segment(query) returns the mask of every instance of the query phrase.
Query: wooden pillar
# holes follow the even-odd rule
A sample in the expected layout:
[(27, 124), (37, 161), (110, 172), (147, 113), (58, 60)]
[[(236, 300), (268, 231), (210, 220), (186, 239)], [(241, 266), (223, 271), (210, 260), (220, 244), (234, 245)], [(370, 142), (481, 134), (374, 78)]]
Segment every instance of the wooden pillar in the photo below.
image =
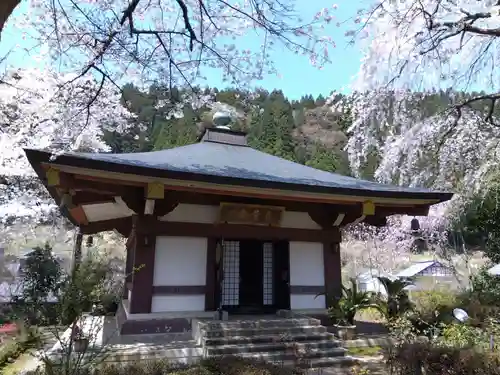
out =
[(134, 245), (135, 240), (133, 238), (131, 241), (127, 241), (126, 248), (125, 274), (123, 298), (128, 300), (128, 292), (129, 288), (132, 288), (133, 275), (134, 263)]
[(140, 233), (136, 233), (133, 249), (133, 266), (131, 299), (129, 302), (129, 313), (136, 314), (150, 313), (151, 309), (153, 290), (154, 267), (155, 257), (155, 251), (156, 237), (152, 235), (147, 235)]
[[(324, 268), (325, 288), (329, 299), (333, 298), (336, 299), (342, 297), (342, 282), (340, 250), (340, 242), (327, 241), (323, 245)], [(326, 300), (327, 308), (331, 304), (332, 300)]]
[(216, 254), (217, 242), (216, 238), (207, 238), (207, 257), (206, 272), (205, 295), (205, 311), (213, 311), (217, 309), (216, 302)]

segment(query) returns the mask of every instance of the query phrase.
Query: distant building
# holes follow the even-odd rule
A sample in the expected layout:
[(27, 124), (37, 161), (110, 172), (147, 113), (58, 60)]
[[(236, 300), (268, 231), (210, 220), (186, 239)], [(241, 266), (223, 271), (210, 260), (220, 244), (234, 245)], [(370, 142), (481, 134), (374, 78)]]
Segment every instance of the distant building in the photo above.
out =
[(379, 293), (387, 297), (387, 292), (379, 277), (385, 277), (392, 280), (397, 278), (396, 277), (388, 273), (374, 269), (370, 269), (365, 271), (358, 275), (356, 279), (358, 284), (359, 291), (368, 292)]
[(487, 273), (494, 276), (500, 276), (500, 264), (498, 264), (494, 266), (487, 270)]
[(412, 290), (425, 290), (432, 289), (436, 287), (455, 288), (460, 286), (455, 274), (451, 268), (435, 260), (427, 261), (417, 262), (396, 274), (396, 277), (401, 278), (410, 278), (414, 280), (414, 285), (408, 288)]

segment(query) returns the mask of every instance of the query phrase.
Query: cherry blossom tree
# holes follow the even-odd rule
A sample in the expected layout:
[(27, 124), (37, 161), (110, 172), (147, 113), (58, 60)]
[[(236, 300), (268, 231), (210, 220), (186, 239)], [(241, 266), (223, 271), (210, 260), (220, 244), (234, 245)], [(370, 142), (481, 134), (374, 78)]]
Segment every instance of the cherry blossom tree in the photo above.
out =
[[(500, 10), (497, 0), (476, 1), (466, 0), (412, 1), (408, 0), (398, 1), (380, 0), (368, 9), (360, 12), (354, 20), (358, 27), (349, 33), (361, 44), (365, 55), (358, 75), (352, 84), (355, 94), (350, 97), (354, 118), (349, 146), (350, 160), (358, 171), (368, 152), (375, 152), (380, 160), (375, 176), (379, 181), (446, 189), (457, 189), (462, 185), (475, 192), (484, 176), (498, 160), (498, 113), (495, 107), (500, 96), (498, 69)], [(449, 106), (431, 114), (425, 112), (422, 103), (435, 92), (450, 87), (457, 91), (486, 90), (469, 96), (450, 94)]]
[[(352, 118), (347, 149), (353, 171), (360, 177), (367, 160), (375, 158), (374, 178), (380, 182), (408, 186), (416, 186), (451, 191), (457, 193), (452, 201), (433, 207), (428, 216), (418, 218), (421, 229), (417, 237), (426, 241), (428, 250), (455, 269), (455, 264), (466, 262), (470, 254), (464, 253), (464, 247), (457, 248), (449, 242), (449, 234), (455, 219), (462, 214), (470, 199), (488, 189), (488, 176), (495, 170), (498, 160), (500, 128), (484, 118), (489, 108), (463, 108), (459, 117), (449, 113), (449, 106), (446, 102), (436, 107), (434, 101), (438, 95), (434, 92), (418, 92), (400, 89), (380, 88), (365, 92), (355, 92), (333, 106), (336, 111), (348, 111)], [(368, 259), (375, 267), (390, 270), (393, 265), (407, 262), (415, 240), (414, 234), (410, 231), (412, 216), (392, 217), (387, 227), (374, 233), (362, 227), (356, 228), (357, 234), (347, 233), (346, 240), (362, 248), (360, 259), (366, 268)], [(444, 93), (451, 105), (462, 100), (462, 96), (452, 92)], [(456, 250), (464, 255), (457, 261)]]
[[(427, 0), (415, 1), (407, 0), (399, 1), (379, 0), (372, 8), (360, 13), (355, 22), (359, 24), (357, 34), (364, 42), (365, 55), (357, 83), (357, 87), (371, 88), (391, 84), (399, 88), (420, 89), (451, 87), (466, 89), (478, 84), (492, 92), (498, 91), (497, 55), (499, 48), (500, 5), (497, 0), (476, 1), (470, 0), (443, 0), (435, 1)], [(497, 95), (482, 95), (494, 104)]]
[(8, 241), (8, 229), (16, 228), (13, 235), (26, 234), (27, 229), (36, 227), (37, 224), (53, 224), (59, 228), (62, 223), (57, 209), (43, 186), (36, 177), (25, 156), (23, 148), (41, 148), (52, 150), (55, 158), (60, 152), (73, 150), (86, 151), (100, 151), (108, 149), (100, 138), (103, 129), (108, 127), (118, 131), (126, 130), (132, 116), (126, 108), (120, 104), (119, 91), (112, 85), (72, 75), (60, 75), (49, 71), (36, 69), (9, 71), (4, 78), (0, 93), (0, 176), (0, 224), (4, 241)]
[(16, 7), (20, 4), (20, 0), (5, 0), (1, 2), (0, 3), (0, 35), (7, 20)]
[[(114, 83), (117, 87), (122, 85), (124, 77), (128, 80), (135, 76), (141, 84), (159, 83), (168, 87), (193, 85), (204, 79), (207, 72), (214, 71), (220, 72), (227, 83), (233, 85), (243, 85), (253, 80), (261, 80), (267, 74), (277, 73), (269, 53), (273, 50), (283, 48), (309, 57), (312, 64), (320, 67), (329, 61), (329, 49), (335, 45), (330, 37), (321, 35), (322, 27), (333, 19), (333, 9), (320, 9), (312, 20), (302, 20), (295, 8), (293, 1), (257, 0), (218, 0), (214, 1), (198, 0), (76, 0), (27, 0), (30, 6), (28, 13), (8, 19), (19, 29), (30, 30), (25, 35), (50, 48), (50, 61), (68, 71), (84, 76), (91, 74), (101, 80)], [(262, 43), (254, 44), (255, 37)]]
[[(500, 128), (484, 119), (484, 111), (468, 108), (463, 109), (460, 118), (448, 115), (446, 110), (436, 110), (432, 113), (426, 113), (425, 102), (433, 93), (420, 93), (403, 90), (399, 91), (381, 89), (363, 93), (355, 93), (348, 98), (353, 122), (349, 130), (350, 136), (347, 147), (351, 164), (355, 172), (359, 172), (369, 153), (374, 152), (380, 157), (374, 177), (381, 182), (409, 186), (420, 186), (444, 190), (455, 190), (465, 185), (472, 191), (480, 190), (481, 177), (488, 173), (495, 164), (498, 153), (498, 140), (500, 136)], [(336, 106), (347, 105), (339, 102)]]

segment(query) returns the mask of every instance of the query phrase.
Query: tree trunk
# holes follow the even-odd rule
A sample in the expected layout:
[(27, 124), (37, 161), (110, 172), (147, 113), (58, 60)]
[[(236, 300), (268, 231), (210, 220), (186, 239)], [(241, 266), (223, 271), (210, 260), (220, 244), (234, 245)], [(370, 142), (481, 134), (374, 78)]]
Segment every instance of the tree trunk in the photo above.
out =
[(5, 23), (16, 7), (16, 6), (20, 4), (21, 0), (0, 0), (0, 40), (1, 38), (1, 34), (3, 30)]

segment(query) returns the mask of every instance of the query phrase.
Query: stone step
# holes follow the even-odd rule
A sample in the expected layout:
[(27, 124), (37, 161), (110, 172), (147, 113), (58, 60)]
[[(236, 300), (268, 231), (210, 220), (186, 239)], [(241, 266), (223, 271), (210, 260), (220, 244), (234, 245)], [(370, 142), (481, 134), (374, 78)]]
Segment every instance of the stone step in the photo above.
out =
[(233, 355), (236, 356), (246, 358), (253, 358), (275, 363), (275, 362), (282, 361), (314, 359), (341, 357), (345, 357), (345, 350), (341, 348), (332, 348), (324, 350), (322, 349), (312, 350), (301, 353), (297, 353), (294, 351), (282, 350), (284, 351), (262, 352), (240, 353)]
[(298, 342), (302, 342), (321, 341), (328, 340), (334, 343), (335, 345), (340, 346), (341, 342), (335, 338), (332, 334), (326, 332), (320, 333), (310, 332), (312, 333), (298, 333), (291, 335), (287, 335), (282, 331), (282, 335), (276, 334), (268, 334), (265, 332), (260, 332), (260, 334), (253, 336), (237, 336), (215, 337), (202, 337), (202, 346), (209, 346), (232, 345), (258, 344), (263, 343)]
[(308, 318), (294, 319), (288, 319), (279, 318), (275, 319), (244, 320), (230, 321), (198, 321), (200, 331), (204, 332), (212, 330), (245, 329), (255, 329), (277, 327), (275, 328), (283, 327), (281, 328), (308, 326), (319, 326), (321, 322), (317, 319)]
[(209, 356), (226, 355), (238, 355), (241, 353), (266, 352), (276, 352), (297, 349), (298, 351), (323, 350), (333, 349), (335, 353), (345, 353), (346, 349), (340, 347), (340, 343), (333, 340), (322, 340), (318, 341), (292, 342), (277, 342), (251, 343), (226, 345), (204, 346), (205, 354)]
[(285, 366), (290, 366), (297, 367), (305, 369), (328, 368), (343, 368), (350, 367), (358, 363), (359, 363), (355, 358), (347, 356), (342, 357), (315, 358), (308, 360), (304, 361), (292, 362), (287, 361), (282, 364)]
[(326, 327), (319, 325), (310, 326), (288, 327), (285, 329), (282, 327), (249, 328), (235, 328), (216, 330), (208, 330), (201, 332), (202, 337), (210, 338), (221, 337), (246, 336), (265, 335), (290, 336), (302, 334), (324, 333), (327, 332)]
[(279, 365), (306, 368), (340, 367), (344, 367), (351, 366), (358, 362), (353, 357), (338, 355), (329, 357), (327, 356), (319, 355), (315, 357), (307, 357), (297, 358), (296, 356), (285, 353), (247, 353), (249, 354), (239, 355), (239, 357), (257, 359)]
[(335, 356), (344, 355), (347, 350), (330, 341), (318, 341), (316, 342), (290, 343), (271, 343), (243, 345), (206, 346), (204, 349), (204, 354), (208, 356), (235, 355), (241, 355), (255, 353), (265, 353), (269, 354), (280, 353), (299, 353), (299, 355), (310, 357), (310, 356), (314, 357), (319, 355), (324, 356)]

